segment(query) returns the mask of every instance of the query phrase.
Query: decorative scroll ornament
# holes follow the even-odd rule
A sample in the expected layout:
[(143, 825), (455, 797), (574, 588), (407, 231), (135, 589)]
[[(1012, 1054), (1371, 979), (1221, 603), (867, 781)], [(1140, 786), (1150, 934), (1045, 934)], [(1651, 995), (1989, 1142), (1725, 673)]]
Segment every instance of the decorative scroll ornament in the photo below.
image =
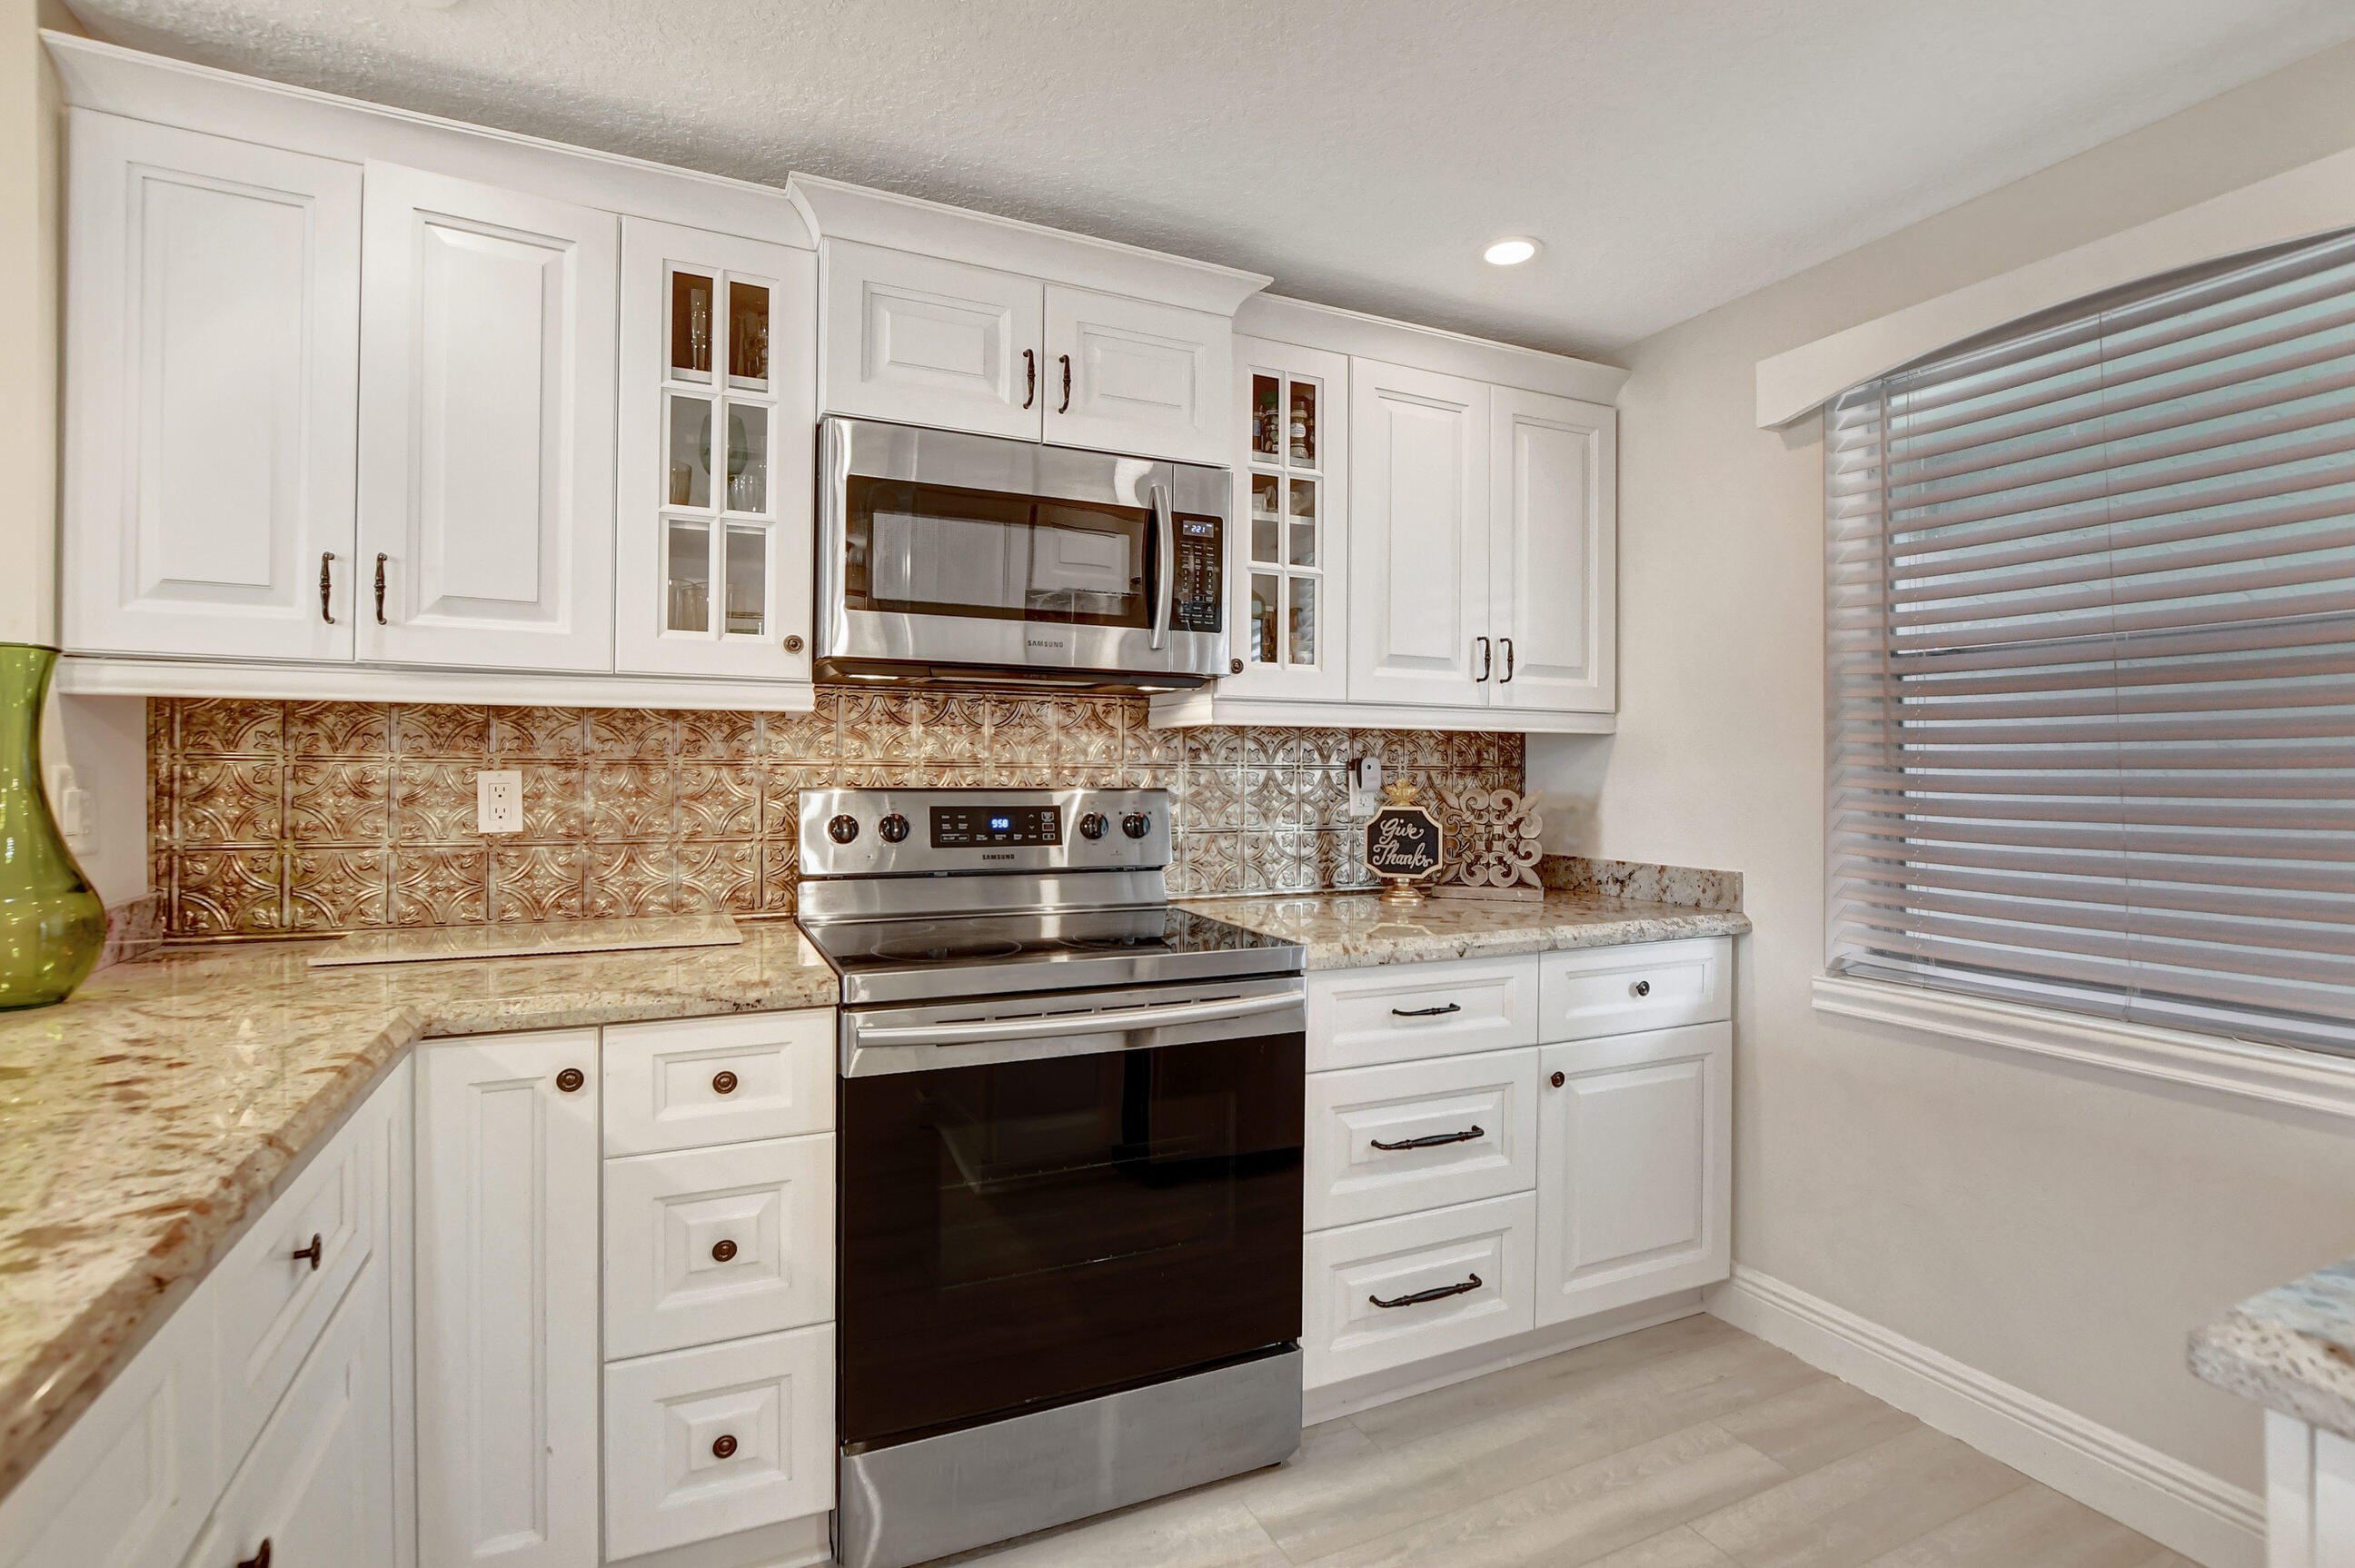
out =
[(1423, 896), (1414, 885), (1440, 872), (1444, 865), (1444, 836), (1439, 820), (1424, 806), (1414, 804), (1418, 790), (1412, 783), (1400, 780), (1382, 786), (1388, 804), (1377, 810), (1367, 825), (1366, 863), (1369, 870), (1382, 878), (1387, 885), (1380, 900), (1386, 904), (1408, 906), (1423, 903)]
[(1432, 892), (1439, 897), (1540, 901), (1544, 892), (1537, 869), (1541, 855), (1540, 799), (1535, 793), (1525, 795), (1509, 789), (1489, 790), (1474, 785), (1443, 795), (1443, 805), (1447, 814), (1455, 860)]

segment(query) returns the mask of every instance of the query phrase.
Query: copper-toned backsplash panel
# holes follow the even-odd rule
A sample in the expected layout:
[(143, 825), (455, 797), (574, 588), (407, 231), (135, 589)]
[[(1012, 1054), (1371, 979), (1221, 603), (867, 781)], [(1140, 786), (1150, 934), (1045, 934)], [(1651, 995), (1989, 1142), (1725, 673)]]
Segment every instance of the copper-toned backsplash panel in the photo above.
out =
[[(1222, 894), (1370, 887), (1346, 810), (1345, 762), (1368, 753), (1415, 782), (1520, 788), (1525, 746), (1519, 735), (1263, 728), (1150, 731), (1143, 699), (820, 687), (814, 713), (781, 714), (156, 699), (148, 705), (152, 872), (171, 936), (266, 935), (510, 920), (697, 912), (789, 912), (794, 906), (798, 789), (830, 786), (1163, 787), (1170, 791), (1175, 830), (1174, 892)], [(476, 770), (514, 767), (525, 774), (525, 831), (485, 837), (474, 832)]]

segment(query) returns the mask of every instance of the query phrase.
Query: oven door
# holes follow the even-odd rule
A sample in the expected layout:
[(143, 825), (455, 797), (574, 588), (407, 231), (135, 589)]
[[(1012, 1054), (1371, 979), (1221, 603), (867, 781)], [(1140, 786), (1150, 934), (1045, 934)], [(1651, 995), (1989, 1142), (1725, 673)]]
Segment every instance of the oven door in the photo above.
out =
[(1299, 1335), (1305, 1020), (1299, 978), (846, 1012), (841, 1107), (840, 1405), (845, 1449), (852, 1453), (1114, 1392), (1295, 1342)]
[(837, 417), (820, 425), (819, 670), (838, 675), (1028, 672), (1129, 676), (1167, 688), (1222, 673), (1225, 646), (1218, 577), (1229, 493), (1225, 470)]

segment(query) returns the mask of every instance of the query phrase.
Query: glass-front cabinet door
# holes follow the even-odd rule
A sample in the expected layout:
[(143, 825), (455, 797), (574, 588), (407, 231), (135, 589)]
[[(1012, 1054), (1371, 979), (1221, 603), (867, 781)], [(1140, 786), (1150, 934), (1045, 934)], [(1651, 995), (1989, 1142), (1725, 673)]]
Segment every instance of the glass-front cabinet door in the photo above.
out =
[(1241, 429), (1235, 462), (1238, 521), (1231, 572), (1235, 596), (1231, 624), (1231, 657), (1243, 667), (1220, 683), (1220, 696), (1336, 701), (1345, 699), (1344, 610), (1346, 503), (1348, 362), (1345, 356), (1241, 336), (1234, 340)]
[(808, 251), (632, 219), (623, 223), (620, 539), (617, 592), (620, 668), (634, 672), (716, 675), (802, 682), (810, 680), (814, 489), (815, 257)]

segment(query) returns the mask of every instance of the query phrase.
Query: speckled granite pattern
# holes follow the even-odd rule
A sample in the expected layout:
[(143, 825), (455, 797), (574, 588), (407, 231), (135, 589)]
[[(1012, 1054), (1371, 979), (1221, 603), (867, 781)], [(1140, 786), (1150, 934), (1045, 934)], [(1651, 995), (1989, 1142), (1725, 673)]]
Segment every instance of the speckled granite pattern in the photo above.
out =
[(1539, 902), (1432, 900), (1406, 910), (1384, 904), (1372, 893), (1184, 900), (1187, 908), (1254, 931), (1304, 944), (1311, 971), (1465, 957), (1492, 956), (1747, 933), (1752, 925), (1740, 912), (1550, 891)]
[(2355, 1440), (2355, 1259), (2323, 1269), (2243, 1302), (2192, 1336), (2189, 1357), (2191, 1369), (2204, 1380), (2246, 1399)]
[(1539, 866), (1540, 880), (1549, 890), (1641, 901), (1653, 901), (1722, 911), (1739, 911), (1742, 903), (1742, 876), (1737, 872), (1604, 859), (1577, 856), (1544, 856)]
[(740, 946), (310, 970), (307, 944), (237, 944), (169, 950), (101, 972), (66, 1005), (0, 1018), (0, 1492), (13, 1484), (87, 1403), (173, 1289), (205, 1269), (281, 1179), (394, 1058), (421, 1035), (459, 1035), (835, 1004), (837, 977), (792, 924), (747, 922)]

